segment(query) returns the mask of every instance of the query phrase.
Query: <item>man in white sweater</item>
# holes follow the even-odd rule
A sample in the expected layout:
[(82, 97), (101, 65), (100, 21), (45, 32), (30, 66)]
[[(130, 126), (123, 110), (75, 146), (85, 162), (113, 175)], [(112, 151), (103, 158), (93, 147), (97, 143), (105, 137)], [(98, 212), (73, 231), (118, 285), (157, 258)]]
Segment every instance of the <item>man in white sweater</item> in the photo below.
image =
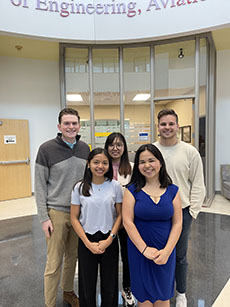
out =
[(158, 128), (160, 140), (153, 144), (158, 147), (165, 159), (167, 170), (174, 183), (179, 186), (180, 195), (182, 200), (183, 214), (183, 227), (181, 235), (176, 247), (176, 288), (178, 293), (176, 299), (176, 307), (187, 307), (186, 290), (187, 265), (187, 259), (186, 259), (190, 227), (193, 218), (196, 219), (201, 209), (205, 195), (205, 191), (202, 160), (199, 153), (195, 147), (182, 141), (178, 140), (177, 135), (179, 128), (178, 121), (178, 117), (174, 110), (170, 109), (164, 109), (158, 113)]

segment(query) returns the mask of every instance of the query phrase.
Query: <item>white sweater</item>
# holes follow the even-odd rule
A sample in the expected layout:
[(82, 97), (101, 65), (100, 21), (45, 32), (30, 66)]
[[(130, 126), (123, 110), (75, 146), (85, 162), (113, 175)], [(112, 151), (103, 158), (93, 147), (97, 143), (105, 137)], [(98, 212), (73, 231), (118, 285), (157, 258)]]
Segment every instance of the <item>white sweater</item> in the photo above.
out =
[(202, 206), (204, 200), (205, 194), (205, 190), (203, 172), (203, 167), (201, 158), (199, 153), (195, 147), (182, 141), (178, 141), (177, 145), (171, 146), (164, 146), (157, 142), (153, 144), (158, 147), (162, 154), (164, 158), (166, 164), (166, 168), (168, 173), (172, 179), (174, 184), (176, 184), (179, 188), (180, 195), (182, 200), (182, 207), (185, 208), (189, 206), (190, 213), (193, 218), (197, 218)]

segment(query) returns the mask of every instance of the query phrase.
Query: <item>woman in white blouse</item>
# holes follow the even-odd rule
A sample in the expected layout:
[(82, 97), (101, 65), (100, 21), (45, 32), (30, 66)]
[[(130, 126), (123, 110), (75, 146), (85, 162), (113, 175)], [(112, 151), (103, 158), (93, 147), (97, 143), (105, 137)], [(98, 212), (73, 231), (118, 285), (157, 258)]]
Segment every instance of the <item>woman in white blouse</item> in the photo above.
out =
[(71, 208), (71, 222), (75, 230), (79, 237), (78, 256), (79, 280), (79, 298), (80, 306), (87, 307), (96, 307), (96, 290), (98, 270), (100, 264), (101, 306), (118, 307), (118, 252), (119, 254), (118, 241), (116, 236), (121, 224), (121, 214), (122, 192), (121, 186), (117, 181), (113, 180), (113, 172), (112, 163), (106, 150), (99, 148), (95, 148), (89, 155), (85, 171), (83, 180), (76, 184), (72, 193)]

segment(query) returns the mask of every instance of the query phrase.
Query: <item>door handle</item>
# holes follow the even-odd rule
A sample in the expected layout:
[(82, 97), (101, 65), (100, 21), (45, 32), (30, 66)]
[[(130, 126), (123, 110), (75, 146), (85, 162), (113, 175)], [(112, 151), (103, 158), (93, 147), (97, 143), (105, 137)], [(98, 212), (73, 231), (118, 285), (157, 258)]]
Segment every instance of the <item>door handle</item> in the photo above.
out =
[(0, 161), (0, 164), (3, 165), (19, 164), (24, 164), (24, 163), (28, 165), (30, 162), (30, 160), (28, 156), (26, 160), (20, 160), (6, 161)]

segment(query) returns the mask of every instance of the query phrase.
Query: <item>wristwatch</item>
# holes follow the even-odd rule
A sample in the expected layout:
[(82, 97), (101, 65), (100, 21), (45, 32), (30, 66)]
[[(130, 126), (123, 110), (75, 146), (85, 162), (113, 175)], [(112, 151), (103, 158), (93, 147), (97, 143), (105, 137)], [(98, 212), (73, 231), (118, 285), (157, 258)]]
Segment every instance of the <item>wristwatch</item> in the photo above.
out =
[(113, 239), (117, 238), (116, 237), (116, 234), (110, 233), (110, 235), (112, 238)]

